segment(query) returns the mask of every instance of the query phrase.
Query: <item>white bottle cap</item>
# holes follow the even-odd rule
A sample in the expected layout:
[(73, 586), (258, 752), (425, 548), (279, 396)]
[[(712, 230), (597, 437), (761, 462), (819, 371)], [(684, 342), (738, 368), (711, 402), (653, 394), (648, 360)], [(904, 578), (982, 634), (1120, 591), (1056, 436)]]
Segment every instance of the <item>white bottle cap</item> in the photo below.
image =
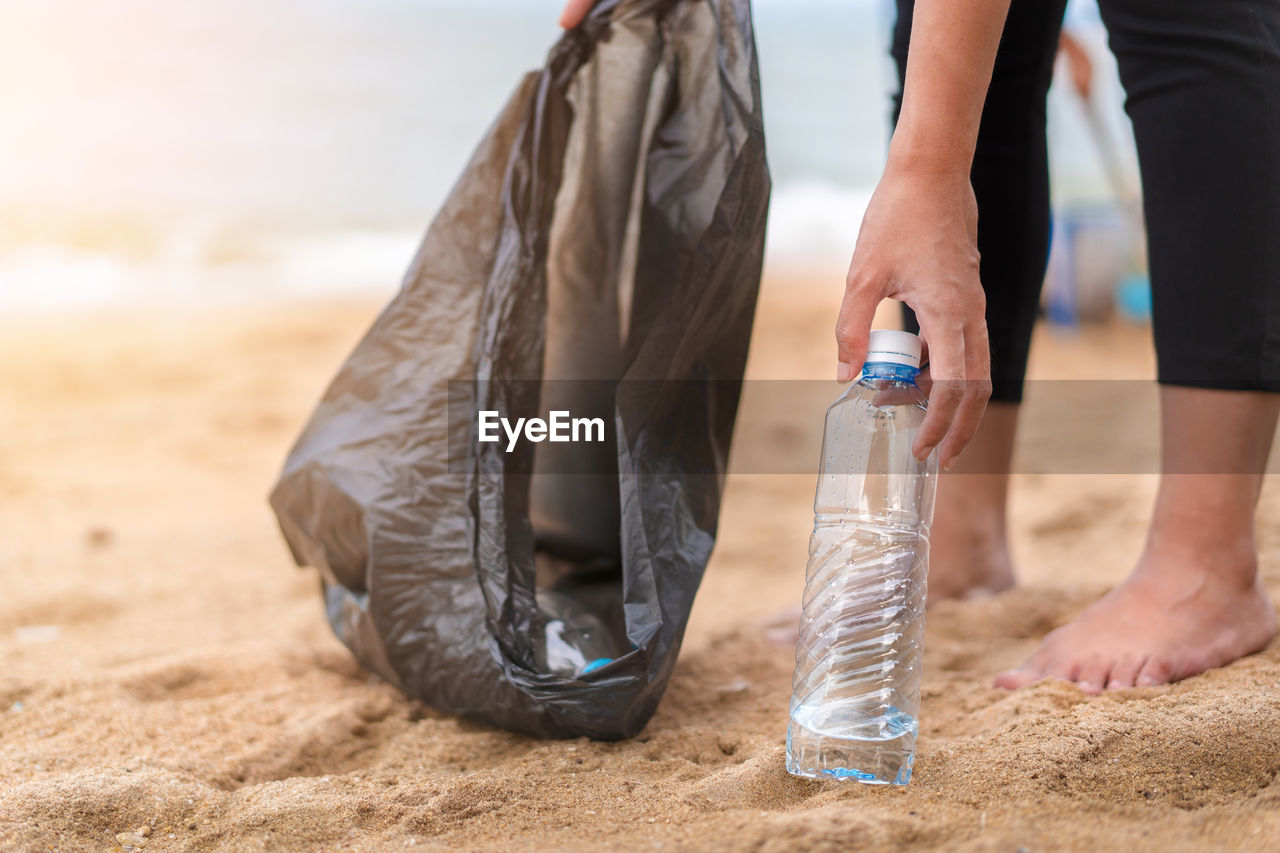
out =
[(898, 364), (916, 368), (920, 368), (921, 348), (921, 338), (908, 332), (893, 330), (871, 330), (868, 351), (866, 358), (867, 363), (877, 362)]

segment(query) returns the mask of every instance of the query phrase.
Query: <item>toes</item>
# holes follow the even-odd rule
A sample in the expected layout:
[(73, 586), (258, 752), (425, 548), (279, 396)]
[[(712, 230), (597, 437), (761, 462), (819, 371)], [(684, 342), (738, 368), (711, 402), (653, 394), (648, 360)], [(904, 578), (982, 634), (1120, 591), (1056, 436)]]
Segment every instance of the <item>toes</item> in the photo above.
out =
[(1171, 664), (1162, 658), (1153, 656), (1144, 663), (1135, 679), (1136, 686), (1145, 687), (1167, 684), (1171, 681), (1173, 673)]
[(1170, 654), (1160, 657), (1151, 657), (1144, 663), (1135, 680), (1136, 686), (1143, 687), (1169, 684), (1204, 672), (1222, 663), (1203, 653), (1183, 651)]
[(1065, 681), (1076, 682), (1084, 664), (1080, 660), (1072, 658), (1059, 658), (1052, 661), (1045, 669), (1045, 675)]
[(1139, 673), (1147, 658), (1126, 657), (1117, 662), (1113, 668), (1106, 684), (1108, 690), (1129, 688), (1134, 686)]
[(1050, 660), (1049, 652), (1042, 646), (1037, 652), (1015, 669), (1006, 670), (999, 673), (994, 680), (994, 686), (1011, 690), (1018, 689), (1044, 677), (1046, 665)]
[(1018, 689), (1043, 677), (1043, 673), (1038, 670), (1021, 668), (1003, 671), (994, 678), (994, 686), (1010, 690)]
[(999, 673), (994, 680), (994, 686), (1011, 690), (1018, 689), (1042, 678), (1047, 674), (1047, 667), (1052, 661), (1052, 650), (1048, 643), (1048, 637), (1037, 652), (1030, 657), (1015, 669), (1006, 670)]
[(1095, 695), (1101, 692), (1103, 688), (1108, 682), (1114, 664), (1114, 660), (1094, 658), (1087, 662), (1081, 667), (1076, 680), (1081, 690), (1088, 694)]

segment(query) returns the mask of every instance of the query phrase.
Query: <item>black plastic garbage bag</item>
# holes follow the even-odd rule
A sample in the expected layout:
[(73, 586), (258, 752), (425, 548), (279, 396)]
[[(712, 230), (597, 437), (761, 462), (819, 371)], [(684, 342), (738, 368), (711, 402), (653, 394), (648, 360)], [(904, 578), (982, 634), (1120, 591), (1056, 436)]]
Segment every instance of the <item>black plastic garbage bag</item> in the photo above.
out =
[[(749, 0), (603, 0), (553, 47), (544, 70), (526, 76), (482, 143), (425, 238), (400, 290), (337, 375), (291, 453), (270, 499), (297, 563), (320, 570), (329, 622), (362, 664), (428, 704), (513, 730), (551, 737), (627, 738), (644, 728), (666, 687), (712, 545), (761, 270), (769, 188), (756, 57)], [(554, 410), (603, 415), (608, 440), (590, 445), (478, 443), (475, 420), (481, 409), (513, 419)]]

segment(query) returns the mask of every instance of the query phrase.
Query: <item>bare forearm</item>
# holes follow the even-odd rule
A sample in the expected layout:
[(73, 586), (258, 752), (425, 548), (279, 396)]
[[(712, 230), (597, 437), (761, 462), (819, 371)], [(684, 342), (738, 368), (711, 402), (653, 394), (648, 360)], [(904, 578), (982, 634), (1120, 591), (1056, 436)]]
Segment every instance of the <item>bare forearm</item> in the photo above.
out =
[(1010, 0), (917, 0), (914, 11), (908, 64), (904, 83), (902, 111), (890, 149), (890, 167), (967, 175), (972, 162), (985, 97)]
[(916, 437), (912, 451), (921, 459), (936, 447), (943, 466), (949, 468), (976, 431), (991, 392), (989, 345), (977, 247), (977, 205), (969, 178), (984, 102), (1010, 0), (916, 0), (902, 109), (885, 170), (864, 216), (849, 273), (837, 328), (838, 358), (837, 379), (850, 380), (865, 358), (868, 332), (881, 299), (899, 299), (913, 308), (929, 351), (931, 386), (929, 412)]

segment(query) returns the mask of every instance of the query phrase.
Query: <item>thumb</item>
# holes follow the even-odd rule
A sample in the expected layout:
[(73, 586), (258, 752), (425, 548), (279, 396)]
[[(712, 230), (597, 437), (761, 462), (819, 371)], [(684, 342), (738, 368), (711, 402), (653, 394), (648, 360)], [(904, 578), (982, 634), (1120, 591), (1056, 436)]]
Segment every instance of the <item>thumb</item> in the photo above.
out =
[(860, 284), (850, 284), (846, 289), (835, 328), (838, 351), (837, 382), (849, 382), (856, 376), (864, 363), (869, 341), (869, 332), (881, 297), (878, 289)]

